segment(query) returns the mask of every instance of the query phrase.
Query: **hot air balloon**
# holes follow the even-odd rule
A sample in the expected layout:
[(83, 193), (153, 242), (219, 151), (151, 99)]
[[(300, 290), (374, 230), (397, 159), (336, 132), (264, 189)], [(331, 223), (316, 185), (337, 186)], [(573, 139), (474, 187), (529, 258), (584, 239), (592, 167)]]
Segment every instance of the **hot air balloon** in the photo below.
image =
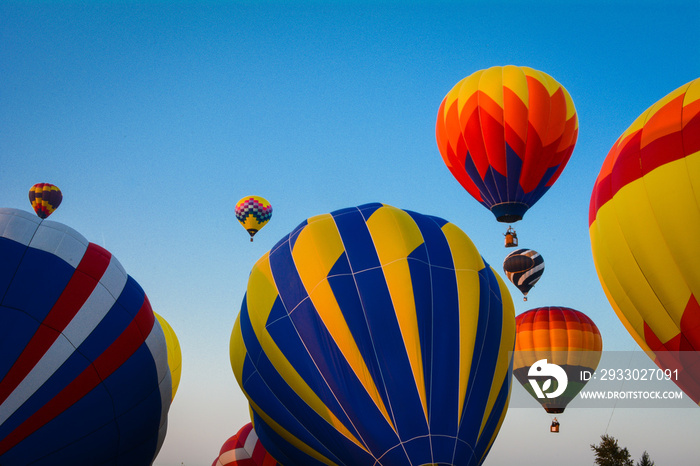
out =
[[(564, 307), (539, 307), (516, 316), (516, 337), (513, 372), (515, 377), (530, 394), (540, 403), (547, 413), (557, 414), (562, 413), (571, 400), (579, 393), (587, 381), (581, 378), (582, 371), (594, 372), (600, 360), (602, 351), (602, 340), (599, 330), (590, 318), (580, 311)], [(550, 365), (559, 366), (559, 371), (565, 374), (566, 381), (558, 377), (557, 369)], [(558, 432), (559, 423), (555, 418), (553, 422), (553, 432)], [(545, 380), (539, 380), (538, 372), (546, 376)], [(553, 380), (550, 386), (546, 387), (547, 380)], [(551, 368), (551, 372), (547, 373), (547, 368)], [(561, 394), (557, 393), (561, 386)]]
[(247, 291), (231, 337), (230, 353), (233, 371), (252, 408), (256, 431), (266, 449), (283, 464), (407, 465), (412, 464), (478, 465), (483, 462), (504, 420), (511, 386), (511, 353), (515, 339), (513, 302), (503, 281), (483, 260), (468, 236), (456, 226), (442, 219), (375, 203), (344, 209), (307, 219), (258, 260), (250, 273)]
[(154, 314), (161, 326), (163, 330), (165, 338), (167, 350), (167, 361), (171, 376), (172, 392), (171, 400), (174, 398), (178, 388), (181, 376), (181, 372), (182, 356), (179, 341), (175, 332), (168, 322), (159, 314), (154, 312)]
[(248, 232), (250, 236), (251, 243), (254, 236), (260, 229), (264, 227), (271, 218), (272, 212), (272, 206), (267, 200), (259, 196), (246, 196), (238, 201), (235, 208), (236, 217), (241, 224)]
[(436, 126), (437, 145), (444, 161), (452, 174), (473, 197), (492, 212), (499, 222), (513, 223), (522, 219), (526, 211), (538, 201), (560, 176), (573, 151), (578, 133), (577, 114), (571, 97), (564, 87), (545, 73), (529, 67), (498, 66), (476, 72), (457, 83), (444, 98), (438, 110)]
[(504, 259), (503, 268), (507, 277), (524, 295), (523, 300), (527, 302), (527, 295), (531, 288), (535, 285), (542, 275), (544, 271), (544, 261), (542, 256), (536, 251), (529, 249), (519, 249), (512, 252)]
[(62, 200), (62, 194), (59, 188), (53, 184), (45, 183), (39, 183), (32, 186), (29, 191), (29, 199), (33, 208), (38, 216), (42, 219), (44, 219), (51, 215), (59, 206)]
[(700, 224), (700, 78), (671, 92), (640, 115), (615, 143), (604, 161), (592, 192), (589, 213), (589, 229), (593, 257), (599, 278), (607, 297), (620, 320), (642, 349), (649, 352), (661, 368), (678, 370), (677, 385), (696, 402), (700, 404), (700, 363), (697, 356), (700, 346), (700, 267), (700, 243), (696, 239)]
[(252, 423), (248, 423), (241, 428), (237, 433), (226, 441), (221, 448), (218, 458), (213, 462), (212, 466), (277, 466), (278, 462), (267, 452), (259, 440)]
[(27, 212), (14, 209), (0, 209), (0, 347), (0, 465), (21, 466), (31, 464), (91, 465), (104, 464), (130, 466), (151, 464), (163, 443), (171, 397), (171, 386), (164, 334), (154, 315), (147, 297), (136, 281), (127, 274), (117, 259), (106, 250), (88, 241), (75, 230), (56, 222), (44, 222)]

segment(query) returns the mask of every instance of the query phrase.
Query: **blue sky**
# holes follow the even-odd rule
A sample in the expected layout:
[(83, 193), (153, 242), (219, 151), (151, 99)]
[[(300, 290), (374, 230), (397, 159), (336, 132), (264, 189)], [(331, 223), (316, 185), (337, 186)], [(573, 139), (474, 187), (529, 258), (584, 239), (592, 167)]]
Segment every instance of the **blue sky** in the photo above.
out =
[[(522, 245), (538, 250), (546, 260), (545, 274), (524, 303), (513, 286), (516, 314), (545, 304), (569, 306), (587, 313), (600, 327), (606, 350), (637, 349), (607, 302), (593, 267), (588, 234), (588, 201), (599, 167), (615, 140), (640, 113), (669, 92), (700, 76), (700, 5), (697, 1), (491, 2), (457, 2), (295, 2), (137, 2), (3, 1), (0, 8), (0, 206), (30, 210), (26, 192), (34, 182), (51, 182), (63, 189), (64, 202), (51, 219), (67, 224), (112, 252), (145, 290), (155, 310), (167, 319), (179, 337), (183, 353), (182, 382), (171, 409), (168, 436), (155, 465), (210, 465), (223, 442), (248, 421), (247, 406), (229, 366), (228, 341), (252, 265), (274, 243), (308, 216), (375, 201), (446, 218), (463, 229), (496, 271), (507, 253), (502, 244), (504, 227), (462, 189), (443, 164), (435, 142), (435, 119), (441, 99), (460, 79), (480, 69), (505, 64), (528, 66), (547, 72), (567, 88), (578, 110), (580, 133), (574, 153), (560, 180), (516, 226)], [(485, 465), (507, 464), (527, 458), (540, 464), (592, 464), (590, 445), (606, 432), (614, 436), (638, 459), (646, 448), (657, 464), (696, 464), (700, 445), (684, 439), (700, 428), (698, 409), (576, 409), (572, 405), (562, 417), (562, 433), (555, 437), (548, 432), (550, 416), (538, 409), (511, 409)], [(273, 218), (252, 244), (232, 213), (236, 200), (247, 194), (264, 195), (274, 206)]]

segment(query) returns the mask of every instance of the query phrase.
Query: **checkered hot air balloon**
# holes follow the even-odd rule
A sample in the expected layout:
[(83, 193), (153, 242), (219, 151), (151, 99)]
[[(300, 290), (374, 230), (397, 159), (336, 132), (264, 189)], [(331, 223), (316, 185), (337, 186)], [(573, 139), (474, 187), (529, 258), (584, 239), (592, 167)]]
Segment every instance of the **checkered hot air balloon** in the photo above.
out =
[(531, 288), (535, 285), (542, 275), (544, 271), (544, 262), (543, 258), (538, 252), (531, 249), (517, 249), (504, 258), (503, 269), (508, 279), (523, 293), (524, 301), (527, 301), (527, 295)]
[(660, 367), (678, 371), (673, 380), (695, 403), (700, 403), (700, 278), (700, 242), (697, 237), (700, 230), (700, 77), (676, 89), (644, 111), (616, 141), (603, 163), (592, 192), (589, 213), (589, 229), (593, 257), (599, 278), (607, 297), (620, 320), (642, 349), (653, 353), (655, 361)]
[(282, 239), (256, 263), (250, 274), (246, 294), (231, 336), (230, 352), (233, 371), (251, 406), (256, 431), (267, 451), (283, 464), (311, 466), (338, 464), (357, 466), (401, 466), (429, 464), (476, 466), (483, 463), (498, 433), (508, 405), (512, 376), (512, 352), (515, 336), (513, 303), (504, 281), (486, 263), (464, 231), (443, 219), (376, 203), (339, 210), (307, 219)]
[(29, 199), (32, 206), (36, 213), (42, 220), (49, 216), (58, 208), (62, 201), (62, 193), (58, 187), (49, 183), (39, 183), (32, 186), (29, 191)]
[(547, 74), (527, 67), (510, 66), (496, 67), (478, 71), (458, 82), (446, 96), (439, 107), (436, 125), (436, 141), (443, 159), (452, 174), (473, 197), (492, 212), (499, 222), (515, 222), (521, 219), (527, 210), (536, 203), (555, 182), (563, 170), (573, 151), (578, 132), (577, 114), (571, 97), (564, 87)]
[(144, 291), (113, 255), (103, 248), (88, 241), (76, 231), (58, 222), (44, 222), (27, 212), (15, 209), (0, 209), (0, 413), (0, 462), (1, 466), (50, 465), (87, 465), (108, 464), (116, 466), (151, 465), (163, 443), (172, 393), (165, 338)]
[(268, 223), (271, 218), (272, 212), (272, 206), (267, 200), (259, 196), (246, 196), (239, 200), (235, 207), (235, 213), (236, 217), (243, 227), (247, 230), (250, 236), (251, 243), (255, 234)]

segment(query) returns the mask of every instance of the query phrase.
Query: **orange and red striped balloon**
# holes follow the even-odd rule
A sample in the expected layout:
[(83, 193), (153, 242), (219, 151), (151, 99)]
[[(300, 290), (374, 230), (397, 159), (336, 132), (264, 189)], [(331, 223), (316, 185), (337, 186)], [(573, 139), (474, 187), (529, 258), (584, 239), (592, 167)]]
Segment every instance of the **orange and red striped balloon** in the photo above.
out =
[(655, 360), (661, 368), (679, 369), (678, 386), (696, 402), (700, 404), (700, 361), (697, 355), (700, 348), (700, 266), (700, 243), (698, 236), (700, 229), (700, 78), (678, 88), (654, 104), (638, 117), (618, 139), (606, 157), (594, 186), (589, 208), (589, 230), (594, 261), (601, 284), (618, 317), (642, 349), (655, 353)]
[[(548, 413), (561, 413), (572, 399), (577, 395), (586, 383), (581, 377), (581, 371), (594, 372), (601, 358), (602, 340), (599, 330), (593, 321), (584, 313), (567, 307), (539, 307), (516, 316), (516, 336), (513, 372), (515, 377), (542, 406)], [(531, 366), (541, 359), (547, 359), (548, 364), (556, 364), (566, 371), (568, 379), (568, 386), (562, 395), (555, 398), (537, 398), (531, 388), (528, 372)]]

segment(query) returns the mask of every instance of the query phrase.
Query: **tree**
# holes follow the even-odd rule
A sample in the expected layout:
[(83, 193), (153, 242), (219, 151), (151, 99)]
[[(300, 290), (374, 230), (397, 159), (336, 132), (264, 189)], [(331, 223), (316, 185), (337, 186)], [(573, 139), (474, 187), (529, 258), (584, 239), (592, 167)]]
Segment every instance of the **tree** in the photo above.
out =
[(618, 445), (618, 441), (613, 437), (603, 433), (601, 436), (601, 441), (599, 445), (594, 444), (590, 445), (591, 449), (595, 452), (595, 459), (594, 463), (599, 466), (635, 466), (635, 465), (627, 448), (622, 448)]
[(647, 451), (644, 451), (644, 452), (639, 462), (637, 462), (637, 466), (654, 466), (654, 462), (652, 461), (651, 460)]

